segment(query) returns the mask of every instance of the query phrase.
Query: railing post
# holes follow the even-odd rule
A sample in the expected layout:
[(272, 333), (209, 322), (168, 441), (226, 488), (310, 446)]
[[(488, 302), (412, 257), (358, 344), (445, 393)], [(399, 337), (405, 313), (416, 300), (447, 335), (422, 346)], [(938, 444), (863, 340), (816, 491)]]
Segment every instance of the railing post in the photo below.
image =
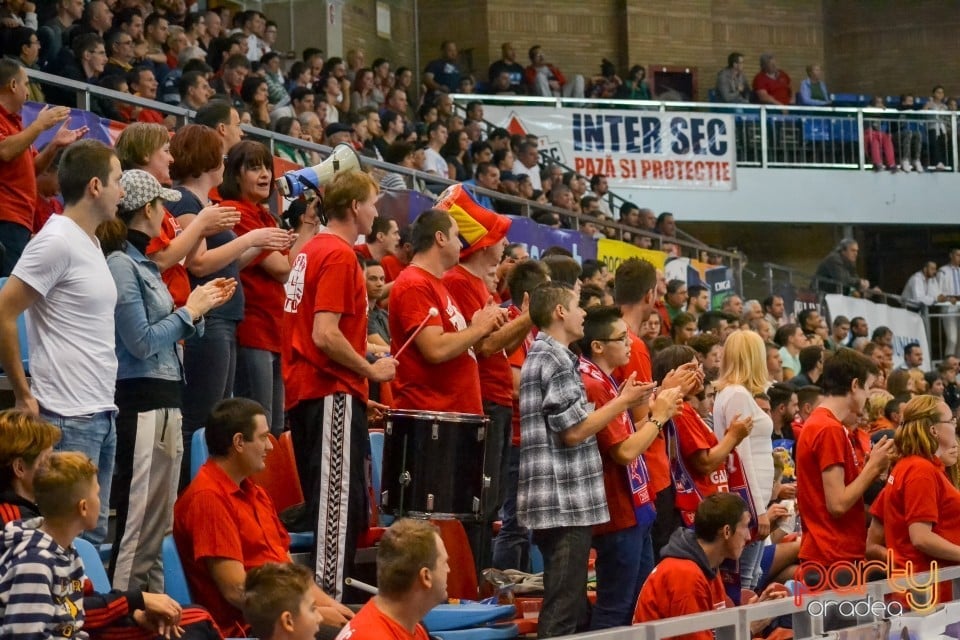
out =
[(770, 296), (774, 295), (774, 284), (773, 267), (770, 263), (766, 263), (765, 266), (766, 274), (766, 278), (768, 286), (768, 292)]
[(951, 112), (951, 137), (949, 141), (951, 146), (951, 163), (952, 171), (956, 172), (960, 171), (958, 159), (958, 137), (957, 122), (958, 124), (957, 112)]
[(857, 121), (858, 133), (857, 137), (858, 143), (858, 166), (861, 171), (866, 167), (865, 158), (864, 129), (864, 123), (863, 110), (858, 108), (857, 113)]
[(760, 124), (761, 150), (761, 168), (767, 169), (769, 160), (768, 156), (769, 152), (769, 148), (767, 132), (767, 111), (765, 106), (761, 106), (760, 111)]

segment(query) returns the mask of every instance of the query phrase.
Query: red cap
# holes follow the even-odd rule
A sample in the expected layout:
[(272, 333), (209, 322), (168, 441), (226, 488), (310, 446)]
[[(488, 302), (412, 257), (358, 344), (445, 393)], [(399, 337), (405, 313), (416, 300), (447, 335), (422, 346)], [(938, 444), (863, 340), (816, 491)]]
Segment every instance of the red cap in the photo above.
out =
[(461, 260), (482, 249), (495, 245), (505, 237), (511, 225), (511, 219), (481, 206), (460, 183), (449, 187), (441, 194), (435, 208), (446, 211), (456, 220), (463, 247), (460, 252)]

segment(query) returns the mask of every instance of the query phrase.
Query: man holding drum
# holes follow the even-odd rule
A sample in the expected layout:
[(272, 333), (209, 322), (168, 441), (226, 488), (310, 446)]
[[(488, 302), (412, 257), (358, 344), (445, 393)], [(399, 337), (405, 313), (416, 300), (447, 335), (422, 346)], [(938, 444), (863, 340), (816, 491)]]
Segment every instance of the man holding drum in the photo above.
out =
[(353, 248), (359, 234), (369, 234), (377, 212), (375, 205), (379, 188), (369, 175), (360, 171), (338, 174), (325, 189), (324, 204), (326, 228), (307, 243), (295, 261), (286, 287), (284, 349), (286, 402), (297, 465), (310, 517), (316, 522), (315, 578), (323, 590), (342, 601), (344, 592), (343, 581), (352, 573), (357, 537), (369, 526), (369, 510), (364, 463), (369, 451), (367, 419), (368, 381), (383, 382), (394, 378), (397, 361), (386, 356), (371, 364), (365, 359), (367, 338), (367, 300), (364, 276)]

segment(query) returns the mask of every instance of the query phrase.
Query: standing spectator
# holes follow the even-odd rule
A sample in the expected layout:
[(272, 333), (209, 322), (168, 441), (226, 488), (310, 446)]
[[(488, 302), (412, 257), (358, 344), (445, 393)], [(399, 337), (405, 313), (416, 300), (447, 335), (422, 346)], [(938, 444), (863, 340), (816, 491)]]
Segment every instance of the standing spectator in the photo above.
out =
[[(947, 158), (948, 146), (947, 125), (950, 118), (938, 115), (938, 116), (926, 119), (928, 147), (928, 170), (945, 171), (945, 162)], [(930, 97), (924, 105), (923, 111), (947, 111), (948, 108), (944, 100), (945, 92), (942, 85), (936, 85), (933, 89)]]
[(941, 303), (947, 302), (948, 298), (942, 292), (936, 263), (932, 261), (925, 261), (923, 268), (909, 277), (901, 296), (906, 300), (920, 303), (924, 305), (931, 306)]
[(75, 23), (79, 21), (82, 16), (84, 5), (83, 0), (56, 0), (56, 15), (37, 29), (37, 34), (41, 43), (41, 68), (47, 70), (51, 62), (57, 59), (61, 48), (68, 45), (70, 32)]
[[(324, 67), (324, 73), (328, 78), (328, 82), (325, 86), (325, 93), (332, 94), (336, 94), (340, 96), (331, 106), (335, 106), (342, 116), (344, 116), (351, 111), (350, 105), (352, 92), (351, 90), (352, 82), (346, 75), (346, 67), (342, 59), (338, 57), (333, 57), (328, 59)], [(329, 78), (333, 78), (338, 85), (339, 92), (334, 92), (329, 85)], [(335, 122), (332, 120), (328, 117), (328, 122)]]
[(118, 75), (125, 76), (131, 71), (136, 60), (134, 52), (134, 40), (131, 35), (120, 29), (114, 29), (109, 32), (105, 38), (105, 47), (109, 57), (103, 72), (103, 76)]
[[(113, 219), (123, 194), (120, 184), (121, 166), (113, 151), (98, 141), (79, 141), (72, 144), (61, 157), (59, 175), (65, 206), (63, 215), (52, 217), (25, 249), (9, 280), (0, 291), (0, 364), (9, 379), (18, 408), (40, 416), (61, 429), (62, 437), (58, 449), (83, 452), (98, 462), (100, 486), (99, 517), (88, 536), (95, 544), (105, 540), (116, 445), (114, 394), (117, 368), (114, 337), (114, 309), (118, 295), (106, 263), (93, 235), (99, 223)], [(27, 323), (31, 379), (28, 384), (21, 361), (15, 318), (26, 311), (29, 319)]]
[(213, 91), (208, 82), (206, 73), (200, 71), (188, 71), (183, 74), (178, 83), (178, 94), (180, 98), (179, 106), (198, 111), (208, 103), (213, 93)]
[(751, 515), (751, 528), (755, 528), (754, 541), (747, 545), (740, 560), (741, 587), (755, 590), (760, 578), (763, 542), (770, 533), (770, 522), (766, 512), (773, 492), (774, 472), (771, 435), (774, 429), (771, 417), (760, 408), (754, 398), (768, 387), (768, 373), (763, 341), (756, 333), (749, 331), (734, 331), (727, 339), (724, 346), (714, 408), (714, 429), (719, 440), (741, 419), (752, 418), (753, 430), (736, 446), (746, 486), (731, 486), (729, 491), (740, 493), (746, 502)]
[(810, 106), (826, 106), (831, 104), (830, 96), (825, 83), (822, 78), (822, 70), (820, 65), (816, 64), (811, 64), (806, 67), (807, 78), (801, 81), (799, 96), (797, 103), (801, 105)]
[(727, 66), (718, 72), (716, 82), (716, 90), (719, 102), (728, 103), (750, 103), (751, 91), (743, 72), (743, 66), (744, 58), (742, 53), (733, 52), (728, 55)]
[(554, 66), (547, 63), (541, 45), (534, 45), (528, 52), (531, 63), (525, 70), (525, 81), (532, 95), (544, 96), (584, 98), (584, 80), (582, 75), (576, 75), (568, 82), (564, 75)]
[(508, 81), (503, 87), (498, 87), (498, 92), (503, 89), (515, 94), (520, 94), (524, 93), (523, 87), (524, 77), (524, 68), (516, 60), (516, 50), (512, 43), (506, 42), (501, 45), (501, 49), (502, 57), (490, 65), (488, 72), (488, 79), (491, 86), (496, 84), (502, 74), (506, 74)]
[[(290, 104), (291, 98), (285, 87), (285, 82), (281, 66), (282, 62), (280, 55), (276, 52), (272, 51), (265, 54), (260, 62), (268, 88), (268, 102), (274, 109), (285, 107)], [(311, 97), (314, 95), (310, 92)]]
[(448, 177), (449, 171), (446, 161), (441, 154), (442, 149), (446, 143), (448, 138), (447, 127), (442, 123), (438, 121), (434, 121), (427, 128), (428, 142), (425, 152), (425, 157), (426, 165), (424, 170), (429, 173), (444, 177)]
[(374, 88), (373, 95), (379, 106), (382, 106), (386, 99), (386, 97), (393, 85), (393, 79), (390, 72), (390, 62), (384, 58), (378, 58), (373, 61), (371, 68), (374, 74)]
[(203, 314), (229, 300), (237, 283), (223, 279), (212, 281), (193, 290), (183, 307), (176, 308), (155, 264), (144, 253), (151, 238), (159, 234), (164, 215), (163, 202), (180, 200), (179, 192), (162, 188), (156, 178), (142, 170), (130, 170), (120, 179), (125, 196), (120, 202), (118, 219), (100, 225), (96, 233), (118, 292), (115, 311), (116, 349), (118, 361), (116, 399), (119, 410), (116, 422), (117, 444), (115, 483), (117, 502), (116, 541), (112, 548), (110, 567), (114, 588), (123, 591), (144, 585), (153, 593), (164, 591), (160, 554), (162, 538), (170, 529), (183, 448), (181, 431), (181, 341), (203, 330)]
[[(907, 173), (914, 169), (922, 173), (924, 168), (920, 158), (924, 136), (920, 134), (923, 125), (915, 120), (901, 115), (896, 121), (892, 123), (891, 134), (895, 136), (902, 169)], [(899, 102), (898, 111), (906, 113), (914, 110), (914, 96), (909, 94), (901, 94)]]
[(960, 248), (955, 248), (950, 250), (948, 263), (940, 267), (938, 274), (941, 291), (947, 298), (944, 304), (938, 308), (938, 312), (948, 314), (941, 321), (945, 337), (944, 352), (945, 357), (950, 357), (957, 353), (958, 343), (958, 333), (960, 333), (960, 319), (957, 315), (958, 309), (956, 302), (960, 299)]
[[(37, 191), (36, 176), (48, 167), (60, 150), (86, 134), (88, 128), (68, 129), (65, 124), (70, 116), (70, 110), (65, 107), (45, 107), (28, 127), (23, 128), (20, 112), (28, 97), (29, 81), (25, 69), (16, 60), (2, 59), (0, 63), (0, 206), (0, 242), (5, 250), (0, 269), (0, 277), (9, 276), (34, 231), (34, 210)], [(50, 143), (39, 154), (31, 145), (45, 131), (59, 125), (59, 129)]]
[(442, 58), (431, 61), (425, 68), (422, 81), (430, 93), (452, 93), (457, 91), (460, 83), (461, 71), (458, 64), (458, 51), (456, 43), (452, 41), (444, 41), (441, 45)]
[[(35, 31), (27, 27), (17, 27), (8, 31), (3, 53), (7, 56), (17, 60), (26, 68), (39, 70), (38, 62), (40, 53), (40, 41)], [(28, 101), (45, 103), (44, 94), (38, 82), (28, 82)]]
[(618, 97), (625, 99), (636, 100), (651, 100), (651, 94), (649, 86), (646, 80), (646, 71), (644, 66), (640, 65), (635, 65), (630, 68), (628, 76), (621, 88), (620, 93)]
[(765, 53), (760, 56), (760, 70), (753, 79), (753, 89), (755, 97), (755, 101), (761, 104), (780, 105), (794, 104), (794, 98), (791, 87), (791, 80), (788, 74), (778, 68), (776, 59), (773, 54)]

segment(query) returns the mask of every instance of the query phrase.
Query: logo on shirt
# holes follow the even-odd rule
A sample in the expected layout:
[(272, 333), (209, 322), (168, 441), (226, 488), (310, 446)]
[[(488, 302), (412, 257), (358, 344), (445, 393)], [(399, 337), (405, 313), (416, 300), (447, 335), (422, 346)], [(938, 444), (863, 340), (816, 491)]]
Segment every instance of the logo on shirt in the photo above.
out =
[(303, 296), (307, 258), (304, 253), (300, 253), (296, 258), (287, 281), (284, 286), (286, 295), (284, 306), (284, 311), (290, 313), (297, 313), (300, 304)]
[[(467, 328), (467, 324), (461, 312), (452, 299), (448, 295), (445, 311), (450, 322), (457, 331), (462, 331)], [(467, 352), (470, 356), (476, 360), (476, 356), (472, 347), (470, 347)]]

